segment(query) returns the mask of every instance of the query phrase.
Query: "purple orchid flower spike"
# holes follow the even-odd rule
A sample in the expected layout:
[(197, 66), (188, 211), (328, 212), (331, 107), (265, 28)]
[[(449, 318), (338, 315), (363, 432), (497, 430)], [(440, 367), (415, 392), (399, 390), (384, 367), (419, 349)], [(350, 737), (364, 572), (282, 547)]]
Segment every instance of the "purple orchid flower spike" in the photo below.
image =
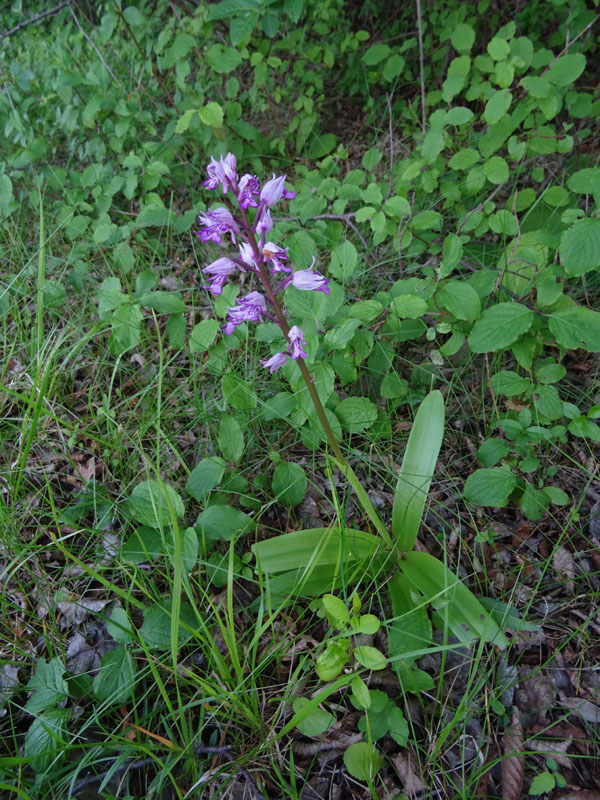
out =
[(242, 242), (239, 246), (240, 260), (246, 265), (252, 268), (256, 269), (257, 266), (256, 261), (256, 257), (253, 249), (249, 242)]
[(299, 358), (306, 358), (307, 354), (304, 349), (307, 345), (306, 340), (305, 342), (303, 331), (297, 326), (293, 326), (288, 333), (288, 338), (290, 342), (289, 348), (290, 356), (294, 360)]
[(272, 242), (267, 242), (262, 249), (262, 256), (272, 263), (271, 273), (274, 274), (279, 272), (290, 273), (292, 271), (291, 267), (284, 265), (281, 261), (287, 261), (289, 248), (284, 249), (279, 247)]
[(264, 367), (269, 369), (270, 374), (272, 374), (280, 369), (286, 362), (288, 357), (286, 353), (278, 353), (267, 360), (260, 360), (260, 364)]
[(244, 271), (242, 267), (231, 259), (226, 257), (221, 257), (202, 270), (205, 273), (210, 276), (211, 284), (201, 287), (211, 291), (212, 295), (218, 295), (222, 293), (222, 289), (227, 277), (233, 273), (237, 269)]
[(246, 173), (239, 181), (237, 198), (241, 208), (245, 210), (250, 207), (258, 207), (259, 204), (255, 197), (260, 191), (260, 185), (257, 177)]
[(223, 327), (226, 335), (230, 335), (237, 326), (245, 322), (251, 321), (258, 322), (263, 322), (263, 316), (266, 312), (266, 302), (264, 297), (258, 292), (254, 291), (249, 293), (246, 297), (240, 299), (237, 306), (228, 308), (228, 319), (226, 323)]
[(276, 177), (273, 172), (273, 177), (263, 187), (260, 193), (260, 201), (270, 207), (276, 204), (284, 196), (285, 186), (285, 176)]
[(232, 215), (225, 207), (220, 207), (213, 210), (208, 211), (199, 215), (198, 219), (201, 225), (205, 226), (205, 230), (199, 231), (194, 231), (200, 238), (202, 242), (213, 241), (220, 244), (222, 235), (230, 233), (233, 244), (236, 241), (235, 236), (240, 234), (239, 228)]
[(256, 230), (260, 235), (264, 235), (272, 230), (274, 224), (269, 210), (268, 208), (265, 208), (261, 211), (263, 212), (259, 211), (259, 217), (255, 222), (255, 226)]
[(212, 157), (207, 169), (209, 178), (202, 184), (212, 191), (222, 184), (224, 194), (228, 191), (229, 186), (233, 187), (237, 186), (236, 158), (232, 153), (228, 153), (224, 159), (222, 156), (218, 162)]
[(311, 268), (297, 271), (291, 276), (290, 282), (298, 289), (303, 290), (321, 291), (327, 295), (329, 295), (328, 279)]

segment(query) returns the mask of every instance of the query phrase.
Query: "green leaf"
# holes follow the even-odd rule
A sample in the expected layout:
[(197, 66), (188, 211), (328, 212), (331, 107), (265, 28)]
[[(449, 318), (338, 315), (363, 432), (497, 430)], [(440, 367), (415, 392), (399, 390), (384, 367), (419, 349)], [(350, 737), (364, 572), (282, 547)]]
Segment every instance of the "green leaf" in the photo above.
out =
[(417, 319), (427, 313), (428, 306), (426, 301), (422, 298), (412, 294), (404, 294), (392, 299), (390, 303), (390, 311), (399, 318)]
[(420, 231), (433, 229), (436, 230), (440, 229), (442, 225), (443, 219), (442, 215), (438, 212), (428, 209), (419, 213), (412, 219), (411, 226), (414, 230)]
[(143, 207), (135, 220), (135, 225), (137, 228), (150, 227), (162, 227), (168, 225), (171, 220), (171, 211), (167, 208), (161, 205), (156, 204), (152, 204)]
[(327, 618), (331, 626), (336, 629), (341, 630), (347, 628), (350, 623), (350, 615), (347, 606), (341, 599), (334, 595), (330, 594), (326, 594), (322, 596), (322, 601)]
[(133, 631), (131, 623), (125, 610), (119, 606), (115, 606), (111, 611), (109, 616), (106, 620), (107, 629), (114, 640), (122, 644), (126, 644), (131, 642), (133, 637)]
[(473, 118), (474, 114), (469, 108), (461, 106), (457, 106), (445, 112), (445, 123), (452, 126), (465, 124)]
[(344, 764), (349, 773), (356, 779), (364, 781), (372, 781), (379, 770), (383, 765), (383, 761), (376, 745), (365, 742), (358, 742), (350, 745), (345, 751), (343, 758)]
[(207, 320), (203, 320), (195, 325), (189, 338), (190, 352), (195, 353), (204, 352), (209, 349), (214, 342), (219, 329), (219, 322), (213, 318)]
[(494, 61), (502, 61), (508, 58), (510, 51), (509, 43), (505, 39), (498, 37), (493, 37), (487, 45), (487, 51)]
[(499, 627), (467, 587), (439, 560), (427, 553), (413, 551), (405, 554), (398, 566), (413, 589), (422, 594), (425, 601), (430, 603), (439, 612), (443, 622), (461, 642), (467, 643), (476, 638), (491, 642), (503, 649), (508, 643)]
[(479, 447), (477, 451), (477, 459), (486, 467), (491, 467), (496, 464), (510, 452), (510, 447), (507, 441), (503, 439), (491, 438), (484, 441)]
[(548, 97), (552, 90), (551, 84), (544, 78), (533, 76), (528, 76), (521, 79), (520, 83), (533, 98), (540, 99)]
[(429, 393), (420, 406), (415, 417), (405, 452), (395, 492), (392, 516), (392, 530), (398, 549), (405, 552), (413, 548), (421, 522), (426, 501), (443, 437), (444, 423), (444, 406), (442, 394), (436, 390)]
[(408, 740), (409, 732), (408, 723), (404, 716), (401, 709), (397, 706), (395, 706), (386, 713), (386, 722), (388, 726), (390, 735), (398, 745), (402, 747), (406, 746)]
[[(334, 715), (319, 708), (313, 710), (305, 717), (297, 722), (296, 727), (303, 735), (310, 737), (315, 737), (329, 729), (336, 719)], [(297, 715), (305, 708), (311, 704), (309, 698), (297, 697), (293, 702), (293, 710)]]
[(135, 684), (135, 668), (131, 653), (126, 646), (122, 645), (108, 652), (102, 657), (100, 668), (93, 681), (93, 690), (97, 699), (113, 705), (121, 705), (130, 702)]
[(350, 342), (361, 323), (360, 319), (350, 318), (345, 320), (340, 324), (330, 329), (325, 335), (324, 340), (326, 347), (337, 350), (341, 350), (345, 349), (349, 342)]
[(463, 148), (456, 153), (450, 160), (448, 163), (451, 169), (461, 170), (465, 170), (469, 169), (481, 159), (480, 154), (475, 150), (471, 148)]
[(210, 540), (224, 540), (228, 541), (237, 536), (255, 529), (256, 524), (251, 517), (238, 509), (225, 505), (214, 504), (205, 509), (197, 518), (195, 528), (199, 536), (203, 536)]
[(307, 480), (305, 472), (300, 465), (291, 462), (281, 461), (275, 468), (273, 475), (272, 487), (275, 499), (285, 505), (296, 506), (301, 502), (305, 495), (307, 487)]
[(512, 93), (506, 88), (497, 91), (493, 93), (486, 103), (483, 115), (484, 120), (490, 125), (496, 124), (506, 115), (512, 102)]
[(172, 514), (176, 517), (184, 517), (184, 507), (180, 495), (169, 485), (159, 480), (148, 480), (139, 484), (134, 488), (128, 501), (128, 506), (131, 516), (137, 521), (152, 528), (159, 528), (172, 524)]
[(421, 149), (422, 158), (426, 164), (432, 164), (443, 149), (444, 139), (444, 133), (442, 128), (438, 127), (431, 127), (428, 131), (424, 139)]
[(320, 679), (327, 682), (336, 678), (341, 672), (348, 660), (347, 642), (343, 641), (329, 643), (324, 652), (320, 654), (316, 661), (315, 665), (317, 674)]
[(580, 53), (576, 53), (563, 56), (556, 60), (550, 67), (545, 75), (546, 79), (555, 85), (561, 87), (566, 86), (574, 82), (584, 71), (586, 64), (586, 57)]
[(580, 220), (562, 234), (560, 245), (560, 256), (566, 272), (572, 276), (579, 276), (600, 266), (600, 218), (585, 218)]
[(600, 193), (600, 167), (586, 168), (576, 172), (568, 178), (567, 183), (568, 188), (575, 193), (584, 194), (596, 194)]
[(187, 481), (185, 488), (186, 492), (199, 502), (204, 502), (209, 494), (216, 486), (220, 484), (224, 475), (226, 466), (225, 462), (220, 457), (208, 457), (201, 460), (193, 469)]
[(198, 110), (198, 114), (203, 123), (212, 127), (219, 128), (223, 126), (224, 113), (222, 108), (218, 103), (211, 101)]
[(138, 345), (141, 335), (141, 324), (143, 317), (141, 310), (137, 304), (129, 303), (122, 303), (113, 313), (111, 319), (111, 336), (109, 344), (110, 352), (116, 355), (120, 355)]
[[(162, 603), (153, 605), (145, 611), (143, 624), (138, 634), (149, 648), (168, 649), (171, 645), (171, 628), (174, 623), (172, 619), (172, 598), (166, 598)], [(177, 640), (180, 646), (190, 639), (192, 635), (188, 630), (184, 629), (183, 624), (194, 629), (198, 629), (198, 619), (189, 603), (182, 601), (180, 609)]]
[(229, 73), (238, 67), (242, 62), (242, 57), (238, 49), (218, 44), (213, 44), (208, 49), (206, 53), (206, 60), (215, 72), (220, 73)]
[(531, 387), (531, 381), (527, 378), (523, 377), (512, 371), (502, 370), (493, 375), (491, 379), (492, 388), (495, 393), (507, 396), (512, 396), (521, 395)]
[(470, 349), (475, 353), (493, 352), (508, 347), (531, 328), (534, 318), (534, 312), (523, 305), (515, 302), (500, 303), (485, 310), (480, 318), (475, 324), (469, 338)]
[(491, 183), (499, 185), (508, 181), (509, 177), (509, 170), (507, 162), (501, 157), (497, 156), (493, 156), (486, 161), (484, 165), (484, 173), (486, 177)]
[(558, 344), (568, 349), (576, 349), (581, 348), (593, 353), (600, 352), (600, 312), (579, 306), (569, 306), (551, 314), (548, 319), (548, 325)]
[(178, 294), (164, 291), (155, 291), (143, 295), (137, 299), (140, 305), (146, 307), (150, 308), (160, 313), (183, 313), (186, 309), (186, 305)]
[(388, 45), (384, 44), (377, 44), (368, 48), (362, 58), (363, 63), (368, 66), (375, 66), (390, 55), (392, 51)]
[(350, 241), (346, 240), (335, 247), (332, 253), (329, 270), (333, 276), (341, 281), (346, 281), (350, 279), (354, 273), (358, 262), (358, 253), (355, 246)]
[(385, 669), (388, 663), (388, 661), (381, 651), (374, 647), (365, 645), (361, 645), (353, 649), (353, 655), (357, 662), (362, 666), (370, 670), (378, 670)]
[(56, 657), (48, 662), (38, 658), (35, 672), (29, 681), (26, 688), (34, 692), (25, 705), (25, 711), (31, 714), (37, 714), (48, 709), (64, 700), (68, 695), (68, 685), (64, 678), (65, 668), (60, 658)]
[(394, 53), (386, 62), (385, 66), (382, 73), (385, 80), (391, 82), (393, 81), (401, 75), (405, 66), (405, 61), (404, 57), (397, 53)]
[(410, 587), (405, 577), (401, 572), (397, 571), (389, 580), (387, 586), (392, 605), (393, 619), (387, 623), (388, 639), (388, 651), (393, 669), (397, 672), (411, 667), (415, 662), (419, 653), (425, 650), (432, 642), (432, 628), (425, 605), (417, 606), (411, 594)]
[(352, 434), (360, 433), (371, 427), (377, 418), (377, 408), (368, 398), (350, 397), (342, 401), (335, 409), (335, 414), (340, 421), (345, 430)]
[(175, 130), (177, 134), (181, 134), (186, 132), (189, 128), (192, 119), (197, 113), (197, 109), (187, 109), (181, 116), (177, 121)]
[(58, 757), (60, 753), (66, 754), (67, 743), (64, 739), (67, 721), (71, 713), (70, 709), (53, 709), (47, 711), (36, 718), (31, 725), (25, 736), (24, 755), (28, 760), (29, 766), (38, 774), (45, 772)]
[(223, 375), (221, 383), (222, 387), (223, 395), (230, 405), (239, 410), (250, 410), (255, 408), (257, 404), (257, 399), (256, 395), (248, 384), (236, 375), (228, 373)]
[(516, 484), (516, 476), (508, 467), (494, 467), (489, 469), (478, 469), (468, 477), (464, 487), (464, 495), (467, 500), (477, 505), (499, 507), (505, 505)]
[(353, 703), (358, 705), (361, 709), (368, 709), (371, 704), (371, 696), (368, 687), (359, 675), (355, 675), (352, 679), (351, 685), (352, 691), (352, 699)]
[(450, 37), (450, 40), (454, 49), (461, 53), (466, 53), (471, 50), (475, 40), (475, 31), (471, 25), (464, 23), (459, 23), (453, 27)]
[(124, 561), (137, 564), (147, 562), (151, 562), (163, 556), (167, 556), (173, 561), (175, 554), (175, 548), (174, 535), (182, 537), (180, 559), (185, 572), (191, 572), (197, 564), (198, 554), (198, 539), (194, 528), (186, 528), (183, 532), (170, 529), (163, 531), (145, 526), (141, 526), (130, 536), (121, 548), (121, 556)]
[(219, 447), (224, 458), (229, 461), (237, 462), (241, 458), (244, 448), (244, 436), (241, 428), (234, 416), (226, 415), (221, 418), (218, 435), (218, 441)]
[(441, 285), (436, 294), (437, 301), (456, 318), (472, 322), (476, 320), (481, 314), (481, 304), (480, 299), (477, 293), (469, 284), (456, 280), (450, 280)]
[(380, 390), (381, 397), (391, 399), (395, 399), (406, 396), (408, 389), (408, 384), (407, 380), (402, 378), (395, 373), (387, 373), (381, 383)]

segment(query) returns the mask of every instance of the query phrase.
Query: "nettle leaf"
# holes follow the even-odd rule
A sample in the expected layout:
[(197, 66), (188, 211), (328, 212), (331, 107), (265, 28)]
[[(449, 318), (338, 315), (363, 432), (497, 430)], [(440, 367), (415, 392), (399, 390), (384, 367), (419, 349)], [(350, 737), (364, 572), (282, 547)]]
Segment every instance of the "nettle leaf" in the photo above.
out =
[(576, 53), (562, 56), (550, 66), (545, 76), (547, 80), (556, 85), (562, 87), (566, 86), (574, 82), (584, 71), (586, 64), (586, 59), (584, 55), (580, 53)]
[(600, 218), (585, 218), (578, 221), (562, 235), (559, 249), (562, 262), (567, 274), (574, 276), (579, 276), (600, 266)]
[(139, 484), (134, 488), (128, 501), (129, 512), (136, 521), (151, 528), (159, 528), (172, 524), (172, 516), (180, 518), (184, 516), (184, 507), (180, 495), (169, 485), (159, 480), (148, 480)]
[(501, 507), (505, 505), (516, 485), (516, 476), (508, 467), (494, 467), (489, 469), (478, 469), (468, 477), (464, 487), (464, 496), (468, 501), (478, 505), (486, 506)]
[(558, 344), (568, 349), (576, 349), (581, 348), (591, 352), (600, 352), (600, 313), (581, 306), (571, 306), (552, 313), (548, 319), (548, 325)]
[(470, 285), (460, 281), (452, 280), (441, 285), (436, 294), (437, 301), (454, 316), (458, 319), (474, 322), (481, 315), (481, 302), (477, 293)]
[(37, 714), (59, 703), (68, 696), (68, 686), (64, 676), (65, 668), (59, 657), (47, 662), (38, 658), (35, 672), (30, 679), (26, 688), (34, 692), (25, 705), (25, 711), (31, 714)]
[(485, 310), (480, 318), (475, 324), (469, 338), (469, 345), (472, 351), (476, 353), (494, 352), (507, 347), (517, 340), (520, 336), (528, 331), (534, 321), (534, 312), (521, 304), (514, 302), (500, 303)]
[(93, 690), (96, 698), (114, 705), (122, 705), (130, 700), (135, 686), (135, 669), (133, 660), (130, 650), (125, 646), (121, 645), (105, 654), (102, 658), (99, 670), (93, 681)]
[(307, 485), (307, 478), (303, 468), (299, 465), (291, 462), (281, 461), (275, 468), (273, 475), (272, 488), (276, 499), (284, 505), (295, 506), (299, 504), (303, 499), (306, 493)]
[(377, 418), (377, 406), (366, 398), (354, 397), (349, 397), (341, 402), (335, 410), (335, 415), (337, 416), (345, 430), (352, 434), (360, 433), (371, 427)]

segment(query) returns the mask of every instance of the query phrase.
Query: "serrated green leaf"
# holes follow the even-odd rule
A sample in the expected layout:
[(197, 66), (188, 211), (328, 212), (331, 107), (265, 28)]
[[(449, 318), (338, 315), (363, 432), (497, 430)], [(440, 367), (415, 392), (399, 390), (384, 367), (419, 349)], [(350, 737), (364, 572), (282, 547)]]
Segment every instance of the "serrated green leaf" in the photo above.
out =
[(464, 489), (465, 498), (469, 501), (478, 505), (498, 507), (505, 505), (516, 484), (516, 476), (508, 467), (494, 467), (487, 469), (478, 469), (467, 478)]
[(548, 319), (548, 325), (558, 344), (568, 349), (574, 349), (581, 348), (593, 353), (600, 352), (600, 313), (596, 311), (580, 306), (569, 306), (551, 314)]
[(509, 346), (514, 342), (531, 327), (534, 317), (534, 312), (521, 304), (514, 302), (500, 303), (485, 310), (480, 318), (475, 324), (469, 338), (469, 344), (472, 351), (476, 353), (494, 352)]
[(563, 265), (567, 273), (572, 276), (578, 276), (600, 267), (600, 218), (585, 218), (580, 220), (562, 234), (560, 245), (560, 254)]
[(135, 684), (135, 669), (131, 653), (126, 646), (122, 645), (108, 652), (102, 657), (100, 668), (93, 681), (93, 690), (97, 699), (113, 705), (121, 705), (130, 701)]
[(457, 280), (452, 280), (441, 284), (436, 294), (436, 298), (440, 305), (451, 313), (455, 318), (473, 322), (481, 315), (481, 302), (479, 297), (475, 290), (468, 284)]
[(37, 659), (36, 669), (29, 681), (26, 688), (34, 692), (25, 705), (25, 711), (31, 714), (37, 714), (48, 709), (64, 700), (68, 694), (68, 685), (64, 678), (65, 668), (59, 657), (57, 657), (47, 662), (42, 659)]
[(222, 108), (218, 103), (211, 101), (198, 110), (198, 114), (203, 123), (215, 128), (219, 128), (223, 125), (224, 113)]
[(184, 507), (180, 495), (169, 485), (159, 480), (147, 480), (137, 485), (133, 490), (128, 501), (128, 506), (131, 516), (140, 523), (152, 528), (159, 528), (172, 523), (173, 514), (177, 519), (184, 516)]
[(371, 401), (366, 398), (356, 397), (349, 397), (342, 401), (335, 410), (335, 414), (340, 421), (344, 429), (352, 434), (360, 433), (371, 427), (377, 418), (377, 408)]

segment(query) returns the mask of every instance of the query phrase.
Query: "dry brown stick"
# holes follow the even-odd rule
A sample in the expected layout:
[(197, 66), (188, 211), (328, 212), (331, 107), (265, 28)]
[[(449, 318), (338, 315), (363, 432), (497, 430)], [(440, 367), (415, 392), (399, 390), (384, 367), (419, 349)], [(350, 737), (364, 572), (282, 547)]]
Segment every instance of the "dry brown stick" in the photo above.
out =
[(37, 22), (46, 17), (57, 13), (69, 4), (69, 0), (65, 0), (53, 8), (38, 14), (20, 23), (11, 29), (1, 34), (0, 35), (0, 41), (3, 39), (8, 37), (30, 24)]

